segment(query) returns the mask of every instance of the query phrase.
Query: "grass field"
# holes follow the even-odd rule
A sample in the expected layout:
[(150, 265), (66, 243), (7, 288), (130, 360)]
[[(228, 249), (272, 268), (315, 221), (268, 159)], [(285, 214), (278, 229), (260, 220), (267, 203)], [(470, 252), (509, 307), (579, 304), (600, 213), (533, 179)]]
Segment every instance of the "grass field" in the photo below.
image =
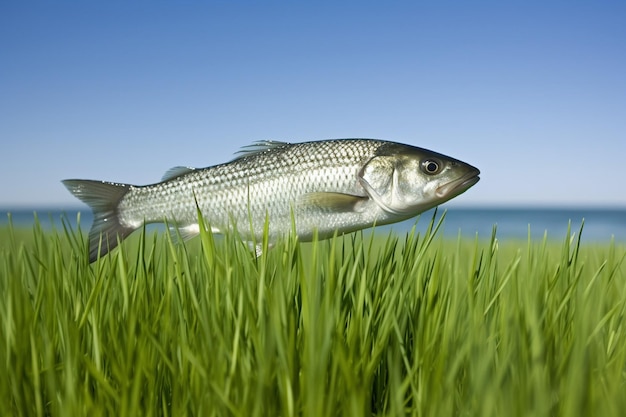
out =
[(445, 239), (436, 233), (437, 220), (426, 233), (384, 236), (359, 233), (326, 241), (302, 244), (286, 240), (257, 259), (234, 237), (217, 238), (208, 233), (183, 245), (174, 243), (167, 233), (137, 233), (117, 251), (89, 265), (85, 237), (80, 231), (0, 228), (0, 415), (233, 416), (623, 416), (626, 409), (626, 246), (614, 243), (581, 245), (576, 233), (559, 240), (498, 241), (495, 232), (490, 240)]

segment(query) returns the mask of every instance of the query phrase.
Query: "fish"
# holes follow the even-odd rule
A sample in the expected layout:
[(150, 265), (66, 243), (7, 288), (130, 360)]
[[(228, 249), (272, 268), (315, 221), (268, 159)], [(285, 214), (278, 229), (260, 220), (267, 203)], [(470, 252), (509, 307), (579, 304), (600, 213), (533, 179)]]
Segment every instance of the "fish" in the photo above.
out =
[(265, 232), (271, 245), (294, 231), (300, 241), (331, 238), (335, 233), (344, 234), (367, 228), (406, 220), (462, 194), (479, 181), (479, 169), (461, 161), (436, 152), (406, 144), (376, 139), (334, 139), (297, 143), (261, 140), (241, 149), (234, 159), (229, 162), (204, 168), (175, 167), (167, 171), (160, 182), (142, 185), (92, 180), (68, 179), (61, 181), (69, 191), (92, 209), (94, 219), (89, 234), (89, 261), (93, 262), (108, 253), (134, 231), (146, 224), (163, 222), (176, 228), (184, 240), (200, 233), (199, 212), (213, 233), (228, 233), (234, 230), (247, 242), (261, 242)]

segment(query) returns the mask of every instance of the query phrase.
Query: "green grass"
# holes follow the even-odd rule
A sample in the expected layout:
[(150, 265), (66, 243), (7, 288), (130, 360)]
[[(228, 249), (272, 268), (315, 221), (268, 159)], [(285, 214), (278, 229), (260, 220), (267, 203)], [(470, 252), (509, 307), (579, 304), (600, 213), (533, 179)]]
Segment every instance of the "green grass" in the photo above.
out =
[(117, 250), (90, 266), (84, 236), (80, 231), (0, 228), (0, 415), (235, 416), (405, 416), (622, 416), (626, 406), (626, 247), (615, 243), (581, 245), (575, 234), (556, 242), (546, 239), (521, 242), (492, 240), (444, 239), (437, 234), (435, 221), (427, 233), (385, 236), (358, 234), (307, 244), (287, 240), (257, 259), (234, 237), (215, 238), (208, 232), (184, 245), (173, 243), (168, 234), (137, 233)]

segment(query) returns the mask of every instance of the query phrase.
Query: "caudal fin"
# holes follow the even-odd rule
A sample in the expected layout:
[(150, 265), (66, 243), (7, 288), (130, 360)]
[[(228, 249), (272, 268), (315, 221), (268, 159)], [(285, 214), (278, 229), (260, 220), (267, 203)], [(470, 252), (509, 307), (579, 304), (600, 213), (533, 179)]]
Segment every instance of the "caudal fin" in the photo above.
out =
[(99, 256), (103, 256), (113, 249), (125, 238), (136, 229), (122, 225), (119, 220), (118, 206), (120, 201), (128, 191), (130, 186), (126, 184), (120, 184), (101, 181), (85, 180), (73, 180), (63, 180), (62, 182), (72, 194), (91, 207), (94, 218), (89, 234), (89, 261), (93, 263)]

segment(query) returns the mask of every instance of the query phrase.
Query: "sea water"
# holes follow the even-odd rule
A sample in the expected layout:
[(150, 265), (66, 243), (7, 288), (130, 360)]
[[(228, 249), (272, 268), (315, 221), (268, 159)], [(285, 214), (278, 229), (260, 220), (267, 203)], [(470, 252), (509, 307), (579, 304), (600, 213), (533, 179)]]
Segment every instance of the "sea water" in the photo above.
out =
[[(437, 219), (445, 213), (443, 225), (440, 231), (444, 236), (453, 237), (460, 236), (483, 239), (489, 239), (495, 226), (498, 239), (527, 239), (529, 235), (534, 239), (543, 238), (544, 234), (550, 239), (561, 240), (567, 236), (568, 226), (573, 234), (579, 231), (583, 223), (582, 242), (607, 242), (613, 238), (619, 242), (626, 242), (626, 208), (505, 208), (483, 207), (462, 208), (442, 206), (436, 211)], [(65, 210), (41, 209), (0, 209), (0, 227), (8, 225), (10, 219), (14, 227), (32, 227), (36, 216), (43, 229), (62, 229), (64, 222), (75, 230), (79, 222), (82, 230), (88, 230), (94, 217), (88, 208), (82, 209)], [(405, 233), (416, 224), (416, 218), (392, 225), (375, 228), (380, 232), (387, 233), (392, 230), (396, 233)], [(417, 218), (417, 229), (421, 231), (425, 230), (435, 211), (431, 210)]]

